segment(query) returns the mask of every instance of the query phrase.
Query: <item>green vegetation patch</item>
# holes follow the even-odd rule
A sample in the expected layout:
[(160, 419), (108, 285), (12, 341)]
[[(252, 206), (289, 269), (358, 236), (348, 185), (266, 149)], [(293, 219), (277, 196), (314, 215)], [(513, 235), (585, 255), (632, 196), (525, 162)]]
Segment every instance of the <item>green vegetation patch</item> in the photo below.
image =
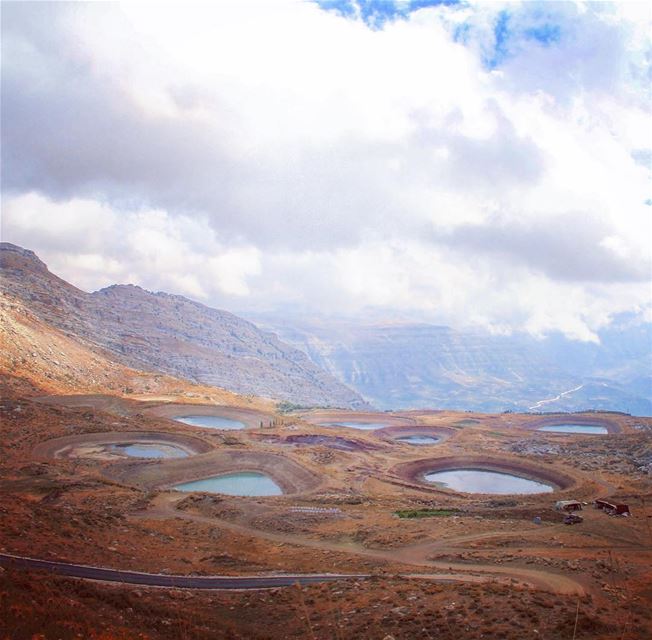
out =
[(312, 408), (310, 407), (294, 403), (287, 401), (282, 401), (276, 404), (278, 412), (282, 414), (286, 414), (294, 411), (305, 410)]
[(290, 413), (296, 411), (302, 411), (316, 409), (327, 410), (331, 410), (336, 409), (336, 407), (332, 407), (320, 405), (303, 405), (284, 400), (277, 403), (276, 406), (278, 412), (282, 414)]
[(423, 508), (421, 509), (416, 509), (398, 510), (394, 512), (399, 518), (417, 518), (440, 517), (445, 517), (459, 514), (461, 510), (454, 508)]

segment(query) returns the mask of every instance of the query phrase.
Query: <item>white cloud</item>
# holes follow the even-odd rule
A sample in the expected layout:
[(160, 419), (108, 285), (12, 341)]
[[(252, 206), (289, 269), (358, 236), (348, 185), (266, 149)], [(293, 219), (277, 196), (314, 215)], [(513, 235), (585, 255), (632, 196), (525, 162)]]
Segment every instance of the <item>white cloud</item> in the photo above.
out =
[[(501, 332), (510, 326), (538, 333), (557, 330), (586, 341), (617, 312), (644, 309), (651, 303), (645, 274), (650, 268), (650, 169), (634, 159), (652, 148), (645, 94), (645, 54), (649, 49), (649, 17), (616, 5), (484, 3), (426, 9), (376, 30), (303, 2), (230, 3), (193, 7), (107, 4), (7, 5), (3, 10), (3, 145), (4, 177), (3, 238), (34, 249), (66, 278), (88, 289), (121, 280), (184, 294), (227, 308), (363, 312), (369, 311), (451, 324), (477, 323)], [(482, 62), (496, 44), (493, 28), (500, 10), (509, 11), (513, 37), (503, 63), (491, 71)], [(546, 45), (525, 35), (545, 23), (559, 28), (559, 40)], [(460, 26), (468, 27), (467, 43), (453, 37)]]

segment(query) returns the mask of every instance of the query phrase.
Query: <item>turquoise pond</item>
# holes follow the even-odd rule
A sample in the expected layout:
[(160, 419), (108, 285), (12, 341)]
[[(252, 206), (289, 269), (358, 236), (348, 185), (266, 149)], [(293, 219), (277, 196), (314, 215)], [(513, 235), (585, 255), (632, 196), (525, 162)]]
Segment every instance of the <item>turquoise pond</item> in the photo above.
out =
[(171, 445), (138, 443), (134, 444), (114, 445), (111, 447), (113, 451), (132, 457), (145, 458), (179, 458), (188, 457), (188, 453), (182, 449)]
[(283, 491), (279, 485), (266, 474), (255, 472), (238, 472), (229, 474), (211, 477), (191, 482), (176, 485), (172, 488), (180, 491), (191, 492), (195, 491), (200, 492), (219, 493), (236, 496), (269, 496), (282, 495)]
[(536, 431), (558, 433), (580, 434), (601, 435), (608, 434), (608, 429), (605, 427), (600, 425), (576, 424), (569, 423), (567, 424), (558, 424), (541, 427)]
[(246, 425), (243, 422), (219, 416), (203, 415), (189, 415), (187, 416), (181, 416), (174, 418), (177, 421), (193, 426), (216, 429), (229, 430), (235, 430), (244, 429)]
[(442, 485), (455, 491), (467, 493), (504, 494), (527, 494), (552, 492), (554, 488), (550, 485), (507, 473), (476, 469), (455, 469), (428, 473), (424, 476), (426, 481)]
[(406, 443), (414, 445), (431, 445), (436, 444), (440, 442), (440, 438), (432, 436), (418, 435), (412, 435), (408, 436), (404, 436), (396, 438), (397, 441)]
[(338, 427), (343, 427), (364, 430), (374, 430), (384, 428), (389, 426), (387, 423), (375, 422), (347, 421), (341, 421), (339, 422), (335, 422), (323, 423), (319, 426)]

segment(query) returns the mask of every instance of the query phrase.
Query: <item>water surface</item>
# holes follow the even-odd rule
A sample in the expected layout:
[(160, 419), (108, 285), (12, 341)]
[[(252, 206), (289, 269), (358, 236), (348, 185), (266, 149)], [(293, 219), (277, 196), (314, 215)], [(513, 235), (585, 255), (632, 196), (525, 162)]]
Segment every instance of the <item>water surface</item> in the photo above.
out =
[(148, 458), (179, 458), (188, 457), (188, 453), (182, 449), (172, 445), (158, 444), (152, 444), (139, 443), (135, 444), (119, 444), (111, 446), (113, 450), (120, 453), (131, 457)]
[(211, 477), (195, 481), (175, 485), (173, 489), (189, 492), (195, 491), (202, 492), (219, 493), (237, 496), (267, 496), (282, 495), (282, 488), (270, 477), (260, 472), (237, 472), (229, 474)]
[(411, 435), (409, 436), (404, 436), (396, 438), (397, 441), (404, 442), (414, 445), (429, 445), (436, 444), (441, 441), (439, 437), (422, 435)]
[(387, 423), (375, 422), (345, 421), (338, 422), (323, 423), (319, 426), (344, 427), (365, 430), (374, 430), (382, 428), (389, 426)]
[(589, 434), (593, 435), (598, 434), (608, 434), (608, 429), (605, 427), (600, 425), (576, 424), (569, 423), (567, 424), (560, 424), (544, 426), (536, 430), (544, 432), (564, 433), (585, 434)]
[(553, 492), (554, 488), (550, 485), (507, 473), (476, 469), (456, 469), (428, 473), (424, 476), (428, 482), (440, 484), (455, 491), (470, 493), (505, 494), (525, 494)]
[(175, 420), (189, 425), (208, 428), (228, 430), (235, 430), (244, 429), (246, 425), (240, 421), (227, 418), (221, 416), (203, 415), (189, 415), (174, 418)]

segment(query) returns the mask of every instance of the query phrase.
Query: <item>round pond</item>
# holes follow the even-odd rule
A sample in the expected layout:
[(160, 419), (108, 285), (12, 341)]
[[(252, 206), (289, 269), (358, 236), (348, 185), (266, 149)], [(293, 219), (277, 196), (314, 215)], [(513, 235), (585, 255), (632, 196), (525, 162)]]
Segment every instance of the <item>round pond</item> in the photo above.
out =
[(180, 448), (170, 444), (127, 443), (125, 444), (119, 444), (109, 445), (111, 451), (123, 455), (140, 458), (165, 458), (167, 459), (188, 457), (189, 453)]
[(186, 416), (181, 416), (173, 418), (177, 421), (193, 426), (215, 429), (228, 430), (237, 430), (244, 429), (246, 425), (240, 421), (227, 418), (221, 416), (203, 415), (190, 415)]
[(347, 421), (340, 421), (338, 422), (334, 422), (320, 423), (320, 426), (335, 427), (341, 427), (364, 430), (375, 430), (383, 428), (389, 426), (387, 423), (375, 422)]
[(187, 492), (199, 492), (218, 493), (236, 496), (274, 496), (283, 494), (281, 487), (268, 475), (258, 472), (237, 472), (179, 484), (172, 487), (176, 490)]
[(469, 493), (496, 494), (523, 494), (546, 493), (554, 491), (554, 487), (549, 484), (533, 480), (512, 474), (480, 469), (450, 469), (425, 473), (424, 478), (427, 482), (440, 485), (458, 492)]
[(544, 432), (574, 434), (597, 435), (608, 434), (608, 430), (605, 426), (599, 425), (566, 423), (564, 424), (559, 424), (543, 426), (538, 428), (537, 431)]
[(441, 440), (441, 438), (433, 436), (421, 435), (409, 435), (407, 436), (396, 437), (396, 441), (405, 443), (413, 445), (431, 445), (438, 444)]

